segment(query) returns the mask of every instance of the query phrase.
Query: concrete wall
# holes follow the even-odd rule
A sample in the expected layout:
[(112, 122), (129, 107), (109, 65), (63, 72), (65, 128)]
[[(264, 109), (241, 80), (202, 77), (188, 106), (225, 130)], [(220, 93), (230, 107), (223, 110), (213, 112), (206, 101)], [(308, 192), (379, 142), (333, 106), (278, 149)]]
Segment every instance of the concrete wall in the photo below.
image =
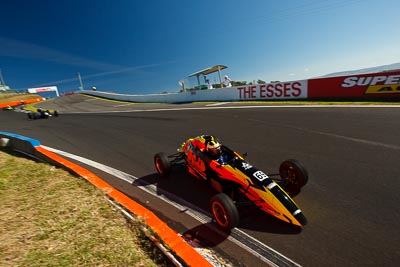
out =
[(228, 88), (213, 89), (199, 90), (187, 92), (160, 94), (138, 95), (130, 95), (86, 90), (76, 92), (110, 99), (134, 102), (150, 102), (173, 103), (191, 102), (210, 101), (232, 101), (255, 100), (280, 99), (303, 99), (307, 98), (307, 81), (294, 81), (290, 82), (256, 85), (247, 85)]
[(200, 90), (180, 93), (155, 94), (145, 95), (128, 95), (95, 91), (78, 91), (82, 93), (105, 98), (133, 102), (149, 102), (172, 103), (209, 101), (236, 101), (259, 100), (285, 100), (308, 99), (321, 99), (338, 98), (342, 99), (367, 98), (381, 98), (400, 99), (400, 70), (395, 71), (344, 76), (294, 81), (282, 82), (266, 84), (247, 85), (228, 88)]

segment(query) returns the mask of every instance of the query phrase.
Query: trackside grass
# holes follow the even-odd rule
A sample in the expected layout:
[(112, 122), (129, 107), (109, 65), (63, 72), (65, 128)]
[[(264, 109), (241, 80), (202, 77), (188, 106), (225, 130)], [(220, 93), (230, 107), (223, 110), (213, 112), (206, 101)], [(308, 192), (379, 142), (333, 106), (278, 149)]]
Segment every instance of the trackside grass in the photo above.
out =
[(139, 222), (128, 222), (124, 216), (108, 202), (106, 197), (103, 193), (83, 179), (72, 176), (67, 172), (45, 163), (40, 163), (27, 159), (16, 154), (10, 154), (0, 150), (0, 266), (171, 266), (170, 262), (158, 251), (150, 240), (139, 230), (141, 226)]

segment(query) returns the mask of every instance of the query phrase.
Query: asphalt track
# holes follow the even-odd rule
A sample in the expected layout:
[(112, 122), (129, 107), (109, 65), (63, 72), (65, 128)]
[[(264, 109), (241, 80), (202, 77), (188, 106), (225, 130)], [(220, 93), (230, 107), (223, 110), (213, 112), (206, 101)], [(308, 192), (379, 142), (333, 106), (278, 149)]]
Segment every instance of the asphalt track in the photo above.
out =
[(397, 266), (400, 259), (400, 236), (398, 232), (400, 224), (399, 192), (400, 182), (400, 111), (399, 107), (258, 107), (246, 108), (247, 104), (234, 104), (212, 105), (205, 103), (175, 105), (171, 104), (126, 104), (78, 95), (74, 95), (39, 104), (46, 108), (55, 108), (61, 112), (61, 117), (47, 120), (28, 120), (25, 114), (13, 112), (0, 112), (0, 130), (23, 135), (39, 140), (44, 145), (84, 157), (133, 175), (138, 178), (132, 185), (91, 167), (85, 166), (139, 202), (152, 210), (178, 232), (196, 237), (204, 247), (211, 247), (232, 261), (235, 265), (250, 266), (263, 265), (262, 261), (231, 242), (227, 236), (215, 234), (207, 224), (200, 223), (182, 211), (139, 189), (145, 183), (153, 185), (161, 196), (166, 191), (207, 212), (209, 198), (212, 194), (205, 185), (178, 168), (169, 179), (161, 179), (156, 175), (153, 163), (153, 155), (160, 151), (171, 153), (188, 137), (204, 133), (216, 135), (227, 145), (241, 152), (249, 152), (248, 161), (267, 173), (276, 173), (280, 162), (289, 158), (295, 158), (303, 162), (309, 172), (309, 182), (295, 199), (309, 221), (308, 225), (300, 229), (279, 221), (254, 209), (240, 210), (241, 219), (239, 229), (299, 264), (305, 266)]

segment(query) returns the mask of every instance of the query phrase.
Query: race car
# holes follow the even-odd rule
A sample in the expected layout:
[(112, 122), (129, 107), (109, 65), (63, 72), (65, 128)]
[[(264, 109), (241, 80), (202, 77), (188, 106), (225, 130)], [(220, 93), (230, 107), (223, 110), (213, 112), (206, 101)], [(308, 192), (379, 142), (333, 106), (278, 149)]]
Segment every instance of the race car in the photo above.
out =
[(8, 105), (2, 109), (5, 111), (11, 111), (15, 110), (15, 108), (9, 105)]
[(154, 159), (155, 167), (160, 176), (165, 177), (169, 176), (174, 165), (185, 164), (189, 173), (206, 182), (216, 190), (217, 194), (211, 198), (210, 207), (214, 220), (221, 229), (229, 231), (239, 224), (239, 216), (238, 207), (252, 205), (269, 214), (293, 225), (302, 226), (307, 225), (307, 220), (298, 206), (292, 199), (308, 181), (308, 173), (306, 169), (299, 161), (292, 159), (282, 162), (279, 168), (279, 174), (267, 174), (253, 166), (244, 159), (248, 153), (242, 155), (220, 143), (218, 139), (210, 135), (202, 135), (189, 139), (180, 146), (175, 154), (167, 155), (162, 152), (155, 154)]
[(45, 110), (38, 108), (36, 112), (28, 112), (27, 115), (29, 119), (35, 119), (33, 120), (40, 119), (47, 119), (51, 117), (58, 117), (59, 115), (58, 111), (54, 110), (52, 113), (50, 110)]

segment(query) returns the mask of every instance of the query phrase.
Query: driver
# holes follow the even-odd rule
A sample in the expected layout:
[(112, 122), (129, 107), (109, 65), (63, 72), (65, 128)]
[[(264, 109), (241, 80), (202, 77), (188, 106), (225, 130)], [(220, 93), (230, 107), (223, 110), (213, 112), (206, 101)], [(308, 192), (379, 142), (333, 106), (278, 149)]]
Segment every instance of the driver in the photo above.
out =
[(227, 162), (227, 156), (222, 153), (221, 146), (217, 141), (212, 140), (207, 143), (206, 150), (210, 155), (220, 163), (222, 164), (226, 164)]

